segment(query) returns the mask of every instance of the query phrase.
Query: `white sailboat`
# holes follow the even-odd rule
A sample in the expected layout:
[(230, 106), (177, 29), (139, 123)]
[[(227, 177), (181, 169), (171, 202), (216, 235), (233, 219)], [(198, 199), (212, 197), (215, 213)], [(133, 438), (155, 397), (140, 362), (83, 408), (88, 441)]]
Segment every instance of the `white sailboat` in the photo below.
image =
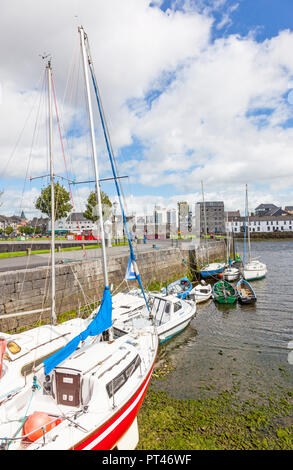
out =
[[(243, 268), (242, 274), (244, 279), (248, 281), (253, 280), (261, 279), (265, 277), (267, 273), (267, 268), (266, 264), (262, 262), (258, 259), (252, 259), (251, 255), (250, 236), (249, 216), (248, 203), (248, 189), (246, 183), (246, 211), (245, 224), (244, 245)], [(246, 260), (246, 232), (247, 230), (248, 252), (248, 263)]]
[[(49, 133), (50, 178), (51, 190), (51, 281), (51, 325), (43, 325), (20, 333), (8, 334), (0, 331), (0, 406), (6, 402), (7, 397), (11, 397), (20, 390), (27, 382), (35, 367), (39, 365), (43, 360), (67, 344), (73, 337), (87, 325), (87, 321), (81, 318), (76, 318), (57, 325), (57, 319), (55, 305), (55, 201), (54, 185), (55, 183), (54, 172), (53, 145), (52, 116), (52, 101), (51, 97), (52, 75), (50, 61), (46, 67), (48, 82)], [(26, 313), (41, 313), (42, 309)], [(6, 315), (8, 318), (16, 316), (19, 314)], [(6, 317), (3, 314), (1, 318)]]
[(0, 408), (0, 442), (2, 448), (12, 450), (26, 449), (31, 450), (56, 450), (77, 449), (81, 450), (100, 449), (134, 449), (138, 441), (138, 433), (136, 416), (148, 387), (158, 348), (158, 338), (153, 326), (132, 328), (127, 331), (118, 322), (112, 327), (112, 301), (108, 282), (107, 263), (98, 170), (87, 65), (92, 66), (84, 30), (79, 28), (83, 64), (85, 77), (96, 184), (96, 192), (98, 202), (104, 278), (104, 291), (102, 303), (97, 314), (83, 331), (76, 336), (63, 348), (47, 359), (35, 370), (32, 378), (23, 389), (16, 394)]

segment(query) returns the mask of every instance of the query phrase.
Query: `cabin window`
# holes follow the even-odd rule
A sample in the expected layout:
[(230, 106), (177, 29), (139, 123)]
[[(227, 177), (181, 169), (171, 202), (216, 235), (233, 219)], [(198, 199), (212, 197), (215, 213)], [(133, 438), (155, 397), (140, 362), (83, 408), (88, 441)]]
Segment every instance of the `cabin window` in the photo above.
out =
[(176, 302), (174, 305), (174, 312), (179, 311), (182, 307), (181, 308), (181, 303), (180, 302)]
[(109, 397), (111, 397), (122, 387), (135, 371), (139, 366), (141, 362), (141, 358), (138, 354), (133, 361), (117, 376), (106, 385), (107, 392)]
[(7, 345), (8, 350), (13, 354), (18, 354), (21, 350), (20, 346), (16, 343), (14, 341), (10, 341)]
[(166, 301), (162, 299), (156, 298), (155, 297), (152, 309), (152, 313), (155, 319), (158, 321), (160, 320), (165, 309)]

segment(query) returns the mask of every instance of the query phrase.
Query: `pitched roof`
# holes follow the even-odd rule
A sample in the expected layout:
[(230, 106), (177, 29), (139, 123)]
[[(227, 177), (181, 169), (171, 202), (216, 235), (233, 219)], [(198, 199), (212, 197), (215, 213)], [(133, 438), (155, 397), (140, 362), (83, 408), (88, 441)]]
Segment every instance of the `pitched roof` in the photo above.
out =
[(279, 208), (274, 204), (262, 204), (264, 203), (260, 204), (257, 208), (256, 206), (255, 210), (264, 209), (266, 210), (269, 209)]

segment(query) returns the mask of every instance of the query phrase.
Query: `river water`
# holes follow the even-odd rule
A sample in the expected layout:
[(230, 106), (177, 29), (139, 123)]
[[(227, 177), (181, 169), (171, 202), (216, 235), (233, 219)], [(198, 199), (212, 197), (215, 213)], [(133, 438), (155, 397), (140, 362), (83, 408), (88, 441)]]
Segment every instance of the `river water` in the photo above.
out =
[[(160, 347), (159, 358), (167, 355), (171, 359), (175, 369), (163, 380), (157, 380), (152, 383), (152, 389), (166, 391), (172, 397), (185, 399), (206, 396), (214, 396), (223, 391), (232, 390), (236, 383), (241, 399), (246, 399), (254, 393), (258, 395), (280, 393), (284, 390), (293, 390), (293, 362), (290, 358), (290, 341), (293, 341), (293, 242), (289, 241), (251, 242), (253, 257), (257, 257), (266, 263), (268, 271), (266, 278), (251, 282), (257, 296), (257, 303), (250, 305), (241, 305), (237, 303), (233, 306), (220, 305), (211, 300), (197, 306), (197, 315), (184, 331)], [(242, 254), (243, 245), (238, 243), (238, 252)]]

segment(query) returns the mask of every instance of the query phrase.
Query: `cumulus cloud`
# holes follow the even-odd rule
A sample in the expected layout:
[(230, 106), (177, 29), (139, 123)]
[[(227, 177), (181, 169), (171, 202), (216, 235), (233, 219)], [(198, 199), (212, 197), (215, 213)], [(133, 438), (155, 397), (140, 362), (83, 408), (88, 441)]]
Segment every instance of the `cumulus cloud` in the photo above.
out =
[[(166, 13), (160, 9), (161, 1), (134, 0), (76, 1), (12, 0), (1, 9), (2, 25), (0, 39), (4, 45), (0, 68), (2, 91), (0, 140), (1, 188), (27, 175), (42, 174), (48, 169), (48, 156), (46, 148), (47, 130), (45, 117), (46, 105), (40, 106), (40, 84), (43, 80), (44, 64), (40, 56), (44, 52), (51, 54), (56, 88), (62, 117), (68, 168), (76, 178), (88, 178), (92, 172), (86, 114), (81, 105), (85, 90), (73, 88), (71, 73), (73, 69), (82, 77), (78, 56), (79, 44), (77, 25), (82, 24), (89, 36), (91, 50), (108, 123), (121, 174), (125, 171), (135, 183), (139, 182), (150, 201), (149, 188), (158, 188), (158, 202), (167, 205), (172, 198), (200, 198), (200, 181), (204, 181), (208, 199), (222, 198), (230, 209), (242, 207), (245, 182), (249, 183), (251, 202), (274, 202), (281, 205), (289, 204), (291, 198), (289, 174), (293, 171), (292, 153), (293, 133), (290, 121), (293, 116), (293, 107), (287, 100), (288, 86), (293, 77), (293, 61), (292, 57), (293, 33), (289, 30), (280, 32), (277, 36), (260, 43), (251, 35), (244, 37), (229, 35), (212, 41), (213, 11), (221, 11), (222, 19), (218, 24), (219, 31), (230, 22), (238, 3), (228, 6), (225, 0), (171, 2)], [(97, 120), (97, 142), (102, 172), (109, 172), (102, 132)], [(62, 152), (56, 148), (56, 172), (65, 172)], [(160, 191), (162, 185), (173, 186), (173, 196), (166, 198)], [(37, 131), (34, 124), (38, 109), (42, 110)], [(86, 194), (86, 189), (79, 188), (79, 205)], [(9, 210), (9, 197), (2, 210)], [(17, 207), (11, 203), (10, 211)], [(137, 198), (140, 206), (144, 200)], [(55, 130), (56, 141), (59, 133)]]

